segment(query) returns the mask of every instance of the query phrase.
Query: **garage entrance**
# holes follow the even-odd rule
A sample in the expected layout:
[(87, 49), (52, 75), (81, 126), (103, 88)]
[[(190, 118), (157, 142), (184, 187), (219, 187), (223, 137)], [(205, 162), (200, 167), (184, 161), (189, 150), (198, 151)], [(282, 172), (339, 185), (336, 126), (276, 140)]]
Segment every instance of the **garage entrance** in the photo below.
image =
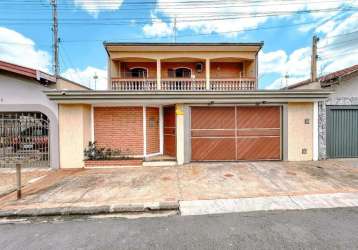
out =
[(329, 158), (353, 158), (358, 157), (358, 106), (327, 106), (327, 153)]
[(281, 107), (277, 106), (264, 107), (248, 106), (236, 106), (226, 107), (191, 107), (191, 157), (193, 161), (224, 161), (281, 160)]

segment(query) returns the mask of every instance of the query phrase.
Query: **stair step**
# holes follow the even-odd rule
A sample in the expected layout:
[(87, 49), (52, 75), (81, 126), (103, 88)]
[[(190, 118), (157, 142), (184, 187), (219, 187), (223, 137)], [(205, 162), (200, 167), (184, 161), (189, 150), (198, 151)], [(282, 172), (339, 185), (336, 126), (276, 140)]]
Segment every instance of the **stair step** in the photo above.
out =
[(143, 167), (160, 167), (175, 166), (177, 165), (176, 161), (144, 161), (142, 164)]

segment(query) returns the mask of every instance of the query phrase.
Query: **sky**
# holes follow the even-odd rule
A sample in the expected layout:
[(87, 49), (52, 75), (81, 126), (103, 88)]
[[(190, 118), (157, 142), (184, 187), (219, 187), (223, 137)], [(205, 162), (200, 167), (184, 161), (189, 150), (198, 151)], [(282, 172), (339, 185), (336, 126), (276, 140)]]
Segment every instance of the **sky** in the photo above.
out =
[[(58, 0), (59, 35), (60, 39), (60, 71), (62, 76), (96, 89), (105, 89), (107, 80), (107, 55), (103, 46), (103, 41), (122, 42), (183, 42), (264, 42), (264, 46), (259, 55), (259, 89), (277, 89), (309, 78), (312, 36), (317, 35), (320, 40), (318, 44), (318, 74), (323, 75), (358, 63), (358, 0), (275, 0), (124, 0)], [(0, 0), (0, 59), (51, 73), (52, 69), (52, 19), (51, 0)], [(98, 75), (96, 82), (92, 76)]]

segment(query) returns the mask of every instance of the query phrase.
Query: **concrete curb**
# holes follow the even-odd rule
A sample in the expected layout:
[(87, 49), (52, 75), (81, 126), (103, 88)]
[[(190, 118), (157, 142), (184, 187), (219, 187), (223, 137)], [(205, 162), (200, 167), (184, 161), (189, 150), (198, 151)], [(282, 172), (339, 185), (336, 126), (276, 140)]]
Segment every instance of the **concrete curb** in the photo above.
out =
[(23, 208), (25, 209), (4, 210), (0, 210), (0, 218), (9, 217), (34, 217), (43, 216), (84, 215), (108, 214), (113, 213), (130, 213), (158, 211), (179, 211), (179, 202), (175, 201), (176, 202), (163, 202), (141, 203), (105, 205), (99, 206), (94, 206), (82, 207), (76, 206), (61, 207), (47, 208), (31, 209)]
[(323, 208), (354, 207), (358, 207), (358, 192), (352, 193), (344, 193), (322, 194), (311, 194), (296, 196), (276, 196), (247, 198), (231, 199), (204, 200), (184, 201), (180, 201), (180, 212), (182, 216), (191, 215), (220, 214), (223, 213), (235, 213), (246, 212), (263, 211), (286, 210), (299, 210)]

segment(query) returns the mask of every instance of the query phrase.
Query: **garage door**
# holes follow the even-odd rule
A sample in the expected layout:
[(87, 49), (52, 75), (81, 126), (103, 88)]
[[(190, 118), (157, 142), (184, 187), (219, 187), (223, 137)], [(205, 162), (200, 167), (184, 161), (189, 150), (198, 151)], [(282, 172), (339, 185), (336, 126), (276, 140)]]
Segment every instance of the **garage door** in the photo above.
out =
[(327, 106), (327, 153), (329, 158), (341, 158), (358, 157), (358, 106)]
[(281, 108), (277, 106), (271, 107), (250, 107), (234, 106), (232, 107), (192, 107), (191, 112), (191, 144), (192, 152), (191, 156), (193, 161), (225, 161), (248, 160), (281, 160)]

